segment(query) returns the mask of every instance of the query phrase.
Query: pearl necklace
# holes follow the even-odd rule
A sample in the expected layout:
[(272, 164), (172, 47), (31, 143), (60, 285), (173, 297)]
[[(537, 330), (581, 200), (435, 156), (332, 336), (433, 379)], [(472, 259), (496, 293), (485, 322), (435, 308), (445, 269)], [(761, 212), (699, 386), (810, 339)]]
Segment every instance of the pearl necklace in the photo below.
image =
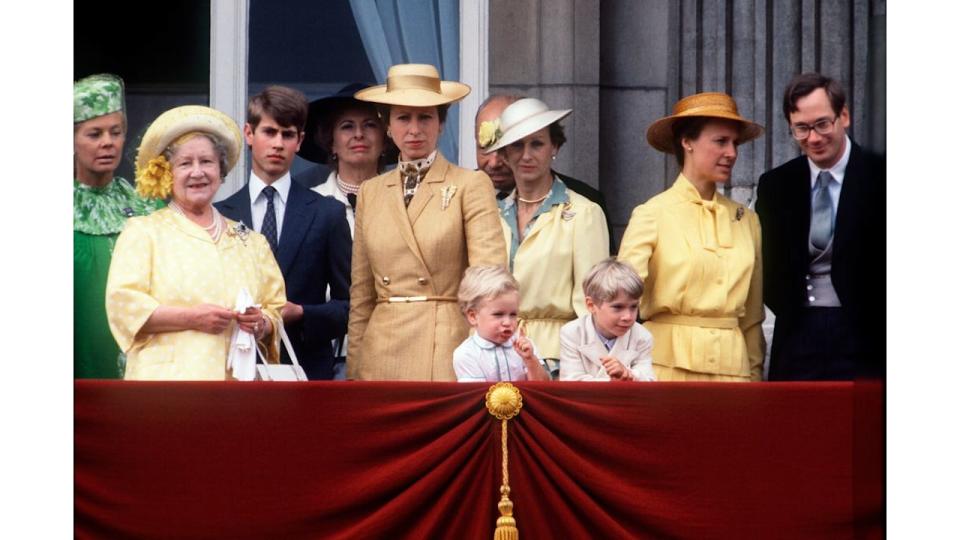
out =
[(337, 174), (336, 177), (336, 181), (339, 189), (345, 194), (358, 194), (360, 188), (359, 184), (355, 186), (346, 182)]
[(543, 202), (548, 197), (550, 193), (548, 191), (548, 193), (541, 197), (541, 198), (533, 200), (528, 200), (520, 197), (518, 192), (517, 196), (517, 200), (520, 202), (530, 204), (535, 204)]
[[(211, 206), (213, 213), (213, 219), (211, 224), (205, 227), (198, 224), (197, 225), (203, 228), (211, 237), (215, 244), (219, 239), (223, 231), (223, 220), (216, 207)], [(179, 205), (172, 201), (167, 205), (170, 207), (176, 212), (192, 222), (194, 221), (188, 217)]]

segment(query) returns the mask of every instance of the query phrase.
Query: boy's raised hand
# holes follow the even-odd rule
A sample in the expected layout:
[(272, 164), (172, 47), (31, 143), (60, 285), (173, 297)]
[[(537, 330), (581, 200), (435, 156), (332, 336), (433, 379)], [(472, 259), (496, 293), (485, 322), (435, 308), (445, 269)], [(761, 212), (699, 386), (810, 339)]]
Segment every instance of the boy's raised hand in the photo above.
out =
[(531, 342), (526, 336), (524, 327), (520, 326), (518, 335), (513, 344), (514, 349), (523, 360), (530, 380), (534, 380), (543, 381), (550, 380), (550, 375), (541, 365), (540, 361), (533, 352), (533, 347)]
[(518, 329), (518, 335), (513, 344), (515, 351), (525, 360), (536, 359), (531, 342), (526, 336), (525, 328), (521, 325)]

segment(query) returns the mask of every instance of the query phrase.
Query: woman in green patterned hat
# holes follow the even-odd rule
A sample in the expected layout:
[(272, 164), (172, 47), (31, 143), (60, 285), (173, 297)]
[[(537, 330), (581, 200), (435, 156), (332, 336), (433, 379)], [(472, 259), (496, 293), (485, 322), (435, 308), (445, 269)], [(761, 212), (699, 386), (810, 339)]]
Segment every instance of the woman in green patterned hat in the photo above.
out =
[(103, 74), (85, 78), (74, 83), (74, 370), (76, 378), (121, 378), (123, 374), (123, 358), (108, 326), (105, 307), (105, 287), (114, 243), (128, 217), (149, 214), (157, 205), (139, 197), (127, 180), (113, 176), (122, 156), (126, 132), (123, 82), (118, 76)]

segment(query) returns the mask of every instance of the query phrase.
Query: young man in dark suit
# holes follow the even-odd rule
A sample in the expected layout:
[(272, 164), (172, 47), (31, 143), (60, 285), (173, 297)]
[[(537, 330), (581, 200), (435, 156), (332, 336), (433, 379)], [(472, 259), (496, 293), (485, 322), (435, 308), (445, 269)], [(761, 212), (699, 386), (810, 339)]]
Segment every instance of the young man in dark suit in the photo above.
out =
[(793, 137), (804, 154), (760, 176), (756, 208), (762, 227), (764, 301), (776, 316), (768, 379), (773, 380), (845, 380), (863, 377), (883, 377), (885, 361), (885, 159), (869, 153), (851, 141), (846, 131), (851, 121), (843, 90), (837, 82), (816, 72), (797, 75), (786, 87), (782, 107)]
[[(303, 139), (308, 105), (305, 96), (297, 90), (280, 86), (270, 86), (249, 100), (244, 135), (251, 151), (252, 167), (249, 182), (230, 197), (216, 204), (221, 213), (263, 234), (273, 250), (286, 284), (287, 303), (282, 310), (284, 324), (298, 359), (309, 379), (332, 379), (334, 374), (334, 357), (330, 341), (346, 333), (349, 305), (351, 239), (344, 206), (333, 199), (322, 196), (291, 180), (290, 167)], [(330, 288), (330, 300), (325, 299), (328, 283)]]

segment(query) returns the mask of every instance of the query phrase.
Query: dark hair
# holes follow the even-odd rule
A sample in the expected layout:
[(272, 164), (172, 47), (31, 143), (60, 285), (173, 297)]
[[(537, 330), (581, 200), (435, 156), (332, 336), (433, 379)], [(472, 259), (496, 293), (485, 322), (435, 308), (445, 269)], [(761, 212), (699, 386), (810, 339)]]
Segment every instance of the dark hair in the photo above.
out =
[(313, 136), (316, 143), (325, 153), (325, 164), (335, 169), (337, 165), (333, 152), (333, 140), (336, 124), (345, 113), (351, 111), (359, 111), (371, 113), (380, 126), (383, 137), (383, 149), (378, 164), (378, 170), (382, 170), (386, 164), (395, 160), (396, 152), (393, 142), (386, 135), (384, 118), (374, 104), (358, 100), (354, 100), (344, 105), (328, 110), (318, 119), (316, 132), (307, 136)]
[(673, 152), (680, 168), (683, 169), (684, 163), (684, 150), (682, 144), (684, 138), (693, 140), (697, 139), (705, 126), (712, 120), (716, 120), (715, 118), (707, 117), (694, 117), (678, 118), (672, 125), (673, 139)]
[(783, 113), (789, 125), (790, 113), (798, 111), (796, 104), (798, 100), (810, 94), (819, 88), (824, 88), (835, 114), (839, 116), (844, 107), (846, 99), (843, 89), (836, 80), (814, 72), (810, 72), (795, 76), (788, 84), (785, 90), (783, 100)]
[(553, 122), (548, 127), (549, 138), (552, 144), (556, 146), (558, 151), (566, 141), (567, 139), (565, 135), (563, 126), (558, 122)]
[(269, 86), (249, 100), (247, 111), (247, 121), (255, 131), (264, 113), (269, 114), (282, 127), (293, 126), (302, 132), (305, 126), (308, 112), (308, 101), (302, 92), (288, 87), (275, 85)]

